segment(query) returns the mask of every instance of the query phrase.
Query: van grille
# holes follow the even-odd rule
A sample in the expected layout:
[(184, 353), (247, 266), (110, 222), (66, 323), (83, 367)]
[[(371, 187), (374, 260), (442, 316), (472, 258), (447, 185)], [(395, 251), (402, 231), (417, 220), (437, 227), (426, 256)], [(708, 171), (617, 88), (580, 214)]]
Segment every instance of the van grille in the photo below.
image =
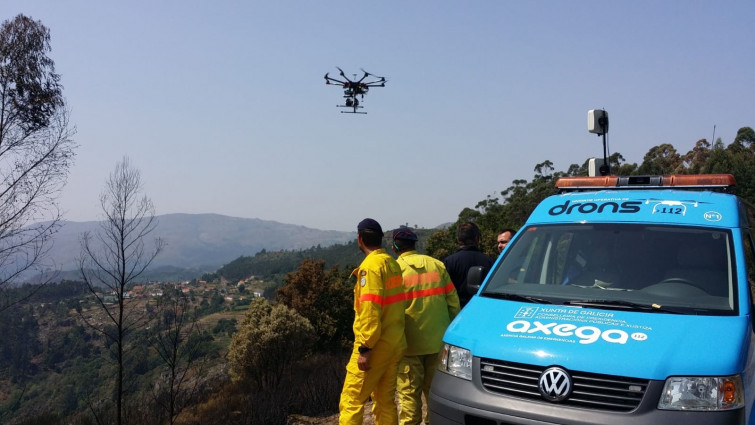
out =
[[(575, 371), (568, 371), (573, 381), (572, 393), (569, 397), (557, 403), (562, 405), (607, 411), (626, 412), (633, 410), (638, 406), (648, 386), (649, 381), (640, 379)], [(487, 390), (494, 393), (548, 403), (540, 394), (538, 383), (540, 376), (548, 367), (544, 367), (480, 358), (480, 374), (483, 387)]]

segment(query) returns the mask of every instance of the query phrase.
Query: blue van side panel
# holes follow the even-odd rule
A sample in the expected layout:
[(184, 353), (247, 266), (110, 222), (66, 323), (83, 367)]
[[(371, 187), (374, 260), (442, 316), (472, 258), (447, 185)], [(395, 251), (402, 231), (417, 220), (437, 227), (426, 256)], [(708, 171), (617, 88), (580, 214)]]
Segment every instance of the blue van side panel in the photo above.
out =
[[(742, 379), (745, 390), (745, 398), (746, 424), (755, 425), (755, 338), (753, 338), (753, 330), (752, 325), (745, 337), (749, 346), (749, 350), (747, 354), (746, 366), (742, 372)], [(752, 324), (752, 318), (748, 315), (748, 319)]]
[(574, 370), (658, 380), (663, 380), (674, 375), (722, 376), (736, 374), (745, 369), (750, 339), (741, 337), (752, 332), (748, 316), (697, 316), (600, 310), (559, 305), (551, 306), (478, 297), (473, 298), (449, 327), (444, 339), (447, 343), (469, 349), (475, 357), (490, 358), (543, 366), (558, 365)]
[[(749, 295), (750, 291), (747, 275), (746, 261), (743, 255), (735, 255), (735, 270), (737, 282), (739, 298), (739, 310), (742, 315), (751, 314), (752, 304), (752, 300)], [(735, 252), (745, 252), (746, 248), (742, 242), (743, 234), (738, 228), (733, 233), (733, 243)]]

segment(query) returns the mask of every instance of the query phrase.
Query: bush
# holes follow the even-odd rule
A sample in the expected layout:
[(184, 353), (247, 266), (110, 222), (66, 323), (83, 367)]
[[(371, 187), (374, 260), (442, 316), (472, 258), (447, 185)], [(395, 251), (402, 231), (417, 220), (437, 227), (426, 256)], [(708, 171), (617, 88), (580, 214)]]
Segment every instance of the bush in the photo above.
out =
[(232, 337), (228, 355), (231, 376), (234, 381), (252, 381), (262, 390), (274, 388), (279, 384), (282, 377), (293, 363), (305, 357), (312, 346), (314, 329), (306, 318), (282, 304), (271, 305), (265, 298), (257, 298), (252, 303), (239, 329)]

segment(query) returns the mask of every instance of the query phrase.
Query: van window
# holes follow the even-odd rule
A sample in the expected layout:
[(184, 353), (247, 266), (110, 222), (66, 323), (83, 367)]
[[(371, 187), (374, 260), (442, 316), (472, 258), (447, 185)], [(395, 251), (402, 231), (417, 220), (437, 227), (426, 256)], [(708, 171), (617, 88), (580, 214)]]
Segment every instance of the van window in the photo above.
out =
[(507, 295), (517, 295), (555, 304), (585, 305), (619, 309), (636, 308), (642, 310), (687, 314), (736, 315), (737, 302), (736, 281), (733, 273), (731, 233), (727, 230), (692, 227), (613, 223), (609, 224), (571, 224), (527, 227), (514, 242), (481, 292), (481, 296), (501, 297)]

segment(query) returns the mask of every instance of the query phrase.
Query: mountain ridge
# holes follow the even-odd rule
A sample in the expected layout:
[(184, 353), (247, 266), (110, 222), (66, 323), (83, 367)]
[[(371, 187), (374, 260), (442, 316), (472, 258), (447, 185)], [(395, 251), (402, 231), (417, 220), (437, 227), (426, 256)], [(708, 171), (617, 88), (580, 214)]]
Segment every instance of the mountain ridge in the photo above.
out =
[[(156, 216), (157, 226), (145, 241), (145, 249), (149, 249), (152, 239), (160, 237), (165, 243), (162, 251), (155, 259), (150, 268), (175, 267), (184, 269), (213, 270), (241, 256), (252, 256), (263, 249), (268, 251), (305, 249), (317, 246), (329, 246), (355, 240), (356, 232), (314, 229), (299, 225), (289, 224), (255, 218), (243, 218), (211, 213), (203, 214), (173, 213)], [(63, 271), (78, 270), (77, 256), (81, 253), (80, 240), (82, 233), (97, 231), (102, 221), (90, 221), (80, 222), (64, 220), (53, 238), (53, 243), (46, 258), (50, 268)]]

